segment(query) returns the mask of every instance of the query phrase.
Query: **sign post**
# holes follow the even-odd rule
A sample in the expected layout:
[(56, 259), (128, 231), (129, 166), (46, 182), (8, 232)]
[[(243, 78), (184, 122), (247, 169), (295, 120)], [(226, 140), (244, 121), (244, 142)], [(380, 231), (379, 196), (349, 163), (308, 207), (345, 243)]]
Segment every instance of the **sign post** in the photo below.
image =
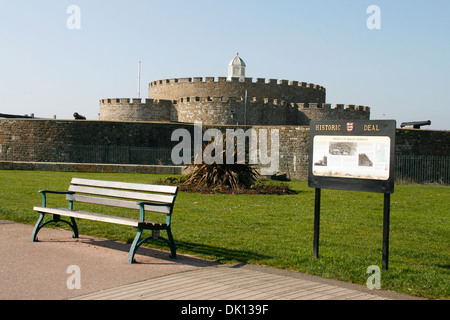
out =
[(394, 166), (395, 134), (396, 122), (392, 120), (383, 120), (333, 121), (311, 121), (310, 128), (310, 140), (308, 186), (315, 189), (314, 237), (313, 250), (314, 259), (319, 257), (320, 205), (321, 188), (330, 189), (384, 193), (384, 198), (382, 262), (383, 269), (388, 269), (390, 204), (390, 196), (394, 191)]
[(315, 203), (314, 224), (314, 234), (313, 251), (313, 255), (316, 260), (319, 256), (319, 241), (320, 221), (320, 205), (321, 189), (316, 187), (315, 192)]
[(382, 267), (386, 270), (388, 269), (389, 247), (389, 235), (390, 213), (390, 194), (386, 193), (384, 195), (384, 204), (383, 225), (383, 232), (382, 263)]

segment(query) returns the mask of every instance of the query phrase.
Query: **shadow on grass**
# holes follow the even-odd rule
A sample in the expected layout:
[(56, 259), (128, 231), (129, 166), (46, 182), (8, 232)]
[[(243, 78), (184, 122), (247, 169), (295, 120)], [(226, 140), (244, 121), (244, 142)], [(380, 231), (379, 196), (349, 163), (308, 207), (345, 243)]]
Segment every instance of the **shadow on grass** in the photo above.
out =
[(241, 250), (236, 250), (223, 248), (216, 246), (202, 244), (190, 242), (177, 241), (175, 240), (176, 247), (181, 251), (196, 255), (200, 255), (210, 257), (209, 259), (213, 259), (218, 262), (222, 263), (233, 262), (248, 263), (253, 260), (259, 260), (270, 259), (274, 257), (255, 253), (251, 251)]
[[(169, 256), (169, 250), (163, 241), (157, 240), (145, 244), (138, 248), (136, 254), (166, 260), (171, 263), (176, 262), (196, 266), (210, 266), (219, 263), (230, 263), (232, 262), (247, 263), (252, 260), (269, 259), (273, 257), (254, 253), (250, 251), (228, 249), (215, 246), (201, 244), (189, 242), (178, 241), (174, 240), (177, 250), (177, 258), (172, 260)], [(129, 239), (126, 243), (106, 239), (86, 237), (80, 236), (79, 241), (90, 245), (97, 246), (128, 253), (133, 239)], [(152, 248), (147, 245), (157, 244), (158, 248)], [(198, 258), (190, 255), (202, 256), (207, 258)], [(73, 239), (66, 241), (75, 241)]]

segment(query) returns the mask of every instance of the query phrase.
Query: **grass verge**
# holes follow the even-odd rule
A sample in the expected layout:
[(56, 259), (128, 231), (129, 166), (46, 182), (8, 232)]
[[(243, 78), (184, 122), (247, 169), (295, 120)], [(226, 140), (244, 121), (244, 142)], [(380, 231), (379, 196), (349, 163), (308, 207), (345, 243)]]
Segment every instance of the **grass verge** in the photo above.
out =
[[(320, 245), (320, 260), (312, 257), (314, 201), (314, 190), (309, 188), (306, 181), (284, 182), (298, 193), (289, 195), (247, 194), (204, 194), (180, 192), (176, 202), (173, 218), (173, 230), (178, 252), (191, 254), (225, 263), (237, 262), (257, 264), (286, 269), (364, 285), (368, 279), (367, 268), (372, 265), (381, 266), (382, 240), (383, 194), (330, 190), (322, 190)], [(450, 187), (437, 186), (399, 185), (391, 197), (390, 256), (389, 270), (381, 270), (381, 289), (432, 299), (449, 299), (450, 283), (450, 215)], [(76, 177), (144, 183), (154, 183), (165, 176), (142, 174), (72, 173), (24, 171), (0, 171), (0, 219), (32, 224), (36, 223), (37, 215), (31, 208), (41, 203), (39, 189), (66, 190), (72, 177)], [(80, 233), (131, 243), (135, 230), (126, 227), (80, 220), (79, 225)], [(67, 206), (63, 196), (55, 196), (48, 201), (49, 206)]]

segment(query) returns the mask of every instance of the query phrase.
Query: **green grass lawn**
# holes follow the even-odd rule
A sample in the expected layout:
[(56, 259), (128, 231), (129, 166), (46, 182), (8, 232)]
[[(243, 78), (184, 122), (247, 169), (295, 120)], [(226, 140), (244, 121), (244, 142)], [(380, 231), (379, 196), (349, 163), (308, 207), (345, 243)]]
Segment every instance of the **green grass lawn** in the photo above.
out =
[[(238, 262), (257, 264), (298, 271), (309, 274), (365, 285), (369, 276), (366, 272), (369, 266), (377, 265), (381, 268), (382, 252), (383, 194), (329, 190), (322, 190), (320, 244), (320, 259), (313, 259), (314, 189), (308, 188), (306, 181), (290, 181), (288, 185), (299, 193), (295, 195), (260, 195), (196, 194), (180, 192), (177, 198), (173, 218), (173, 231), (178, 252), (191, 254), (225, 263)], [(389, 270), (381, 269), (381, 285), (382, 289), (433, 299), (450, 299), (450, 188), (441, 186), (397, 185), (391, 199)], [(66, 190), (72, 177), (78, 177), (131, 182), (155, 183), (162, 175), (130, 174), (101, 174), (23, 171), (0, 171), (0, 218), (34, 225), (38, 215), (31, 208), (41, 203), (40, 189)], [(79, 220), (79, 230), (81, 234), (97, 236), (130, 243), (135, 235), (133, 228)], [(68, 206), (63, 196), (52, 196), (48, 202), (49, 206)], [(168, 250), (165, 245), (153, 244)]]

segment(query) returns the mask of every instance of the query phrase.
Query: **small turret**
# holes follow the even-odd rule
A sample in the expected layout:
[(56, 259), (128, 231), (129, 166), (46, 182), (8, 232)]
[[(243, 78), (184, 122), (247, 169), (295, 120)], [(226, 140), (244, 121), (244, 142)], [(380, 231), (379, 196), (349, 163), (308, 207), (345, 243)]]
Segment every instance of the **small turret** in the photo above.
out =
[(244, 61), (240, 58), (238, 52), (236, 56), (229, 64), (228, 67), (228, 74), (227, 81), (231, 81), (233, 77), (234, 78), (238, 78), (242, 83), (245, 79), (245, 70), (246, 66)]

